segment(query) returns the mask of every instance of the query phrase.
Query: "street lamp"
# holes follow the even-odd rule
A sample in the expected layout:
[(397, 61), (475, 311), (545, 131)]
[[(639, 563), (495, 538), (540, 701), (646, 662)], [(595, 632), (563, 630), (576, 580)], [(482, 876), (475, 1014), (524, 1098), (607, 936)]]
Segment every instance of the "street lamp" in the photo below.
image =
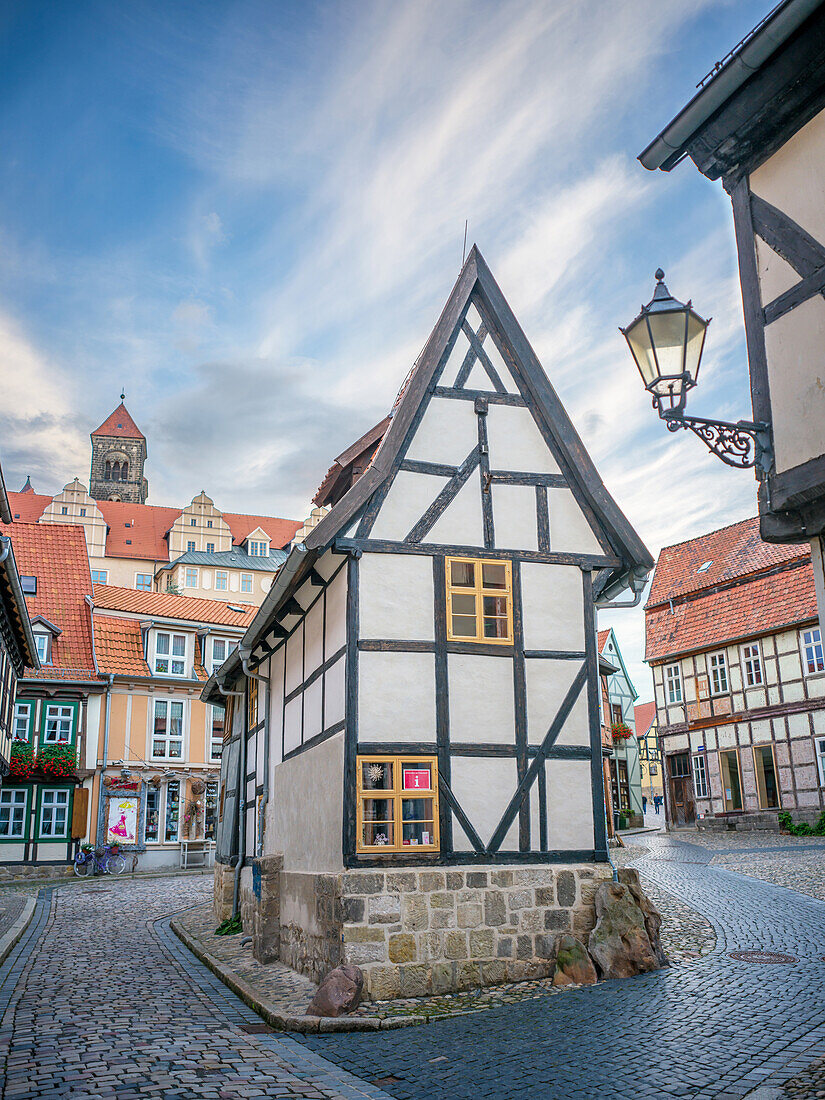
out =
[(709, 319), (705, 320), (693, 309), (690, 301), (684, 304), (673, 298), (664, 282), (664, 271), (660, 268), (654, 273), (657, 281), (653, 298), (626, 329), (620, 327), (654, 406), (670, 431), (675, 432), (682, 428), (691, 430), (703, 440), (712, 452), (728, 465), (742, 469), (756, 466), (762, 474), (767, 473), (771, 463), (769, 425), (740, 420), (734, 423), (684, 415), (687, 393), (696, 385)]

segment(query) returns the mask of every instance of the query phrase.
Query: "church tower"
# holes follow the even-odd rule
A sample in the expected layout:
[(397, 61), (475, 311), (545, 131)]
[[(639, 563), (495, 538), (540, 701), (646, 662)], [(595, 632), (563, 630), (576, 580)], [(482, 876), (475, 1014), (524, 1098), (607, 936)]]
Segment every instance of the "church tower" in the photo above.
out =
[(90, 494), (94, 499), (120, 501), (139, 504), (145, 503), (148, 495), (148, 484), (144, 474), (144, 466), (147, 454), (146, 441), (123, 403), (126, 395), (122, 393), (120, 404), (91, 435), (92, 455), (90, 478)]

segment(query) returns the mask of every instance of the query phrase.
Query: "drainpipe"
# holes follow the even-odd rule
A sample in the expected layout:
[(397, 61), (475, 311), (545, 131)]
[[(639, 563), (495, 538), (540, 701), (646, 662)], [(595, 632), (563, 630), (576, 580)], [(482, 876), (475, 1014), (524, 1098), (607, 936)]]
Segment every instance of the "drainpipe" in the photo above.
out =
[(106, 677), (106, 697), (103, 752), (103, 764), (100, 775), (98, 798), (98, 819), (97, 844), (101, 843), (101, 836), (102, 820), (100, 814), (100, 809), (103, 803), (103, 779), (106, 772), (108, 760), (111, 704), (111, 690), (114, 679), (114, 674), (110, 673)]

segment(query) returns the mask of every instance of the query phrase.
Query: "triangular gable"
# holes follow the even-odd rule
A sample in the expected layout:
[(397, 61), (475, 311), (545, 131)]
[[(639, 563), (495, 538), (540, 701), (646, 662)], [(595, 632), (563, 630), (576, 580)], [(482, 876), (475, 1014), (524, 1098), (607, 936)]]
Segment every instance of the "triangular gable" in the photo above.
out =
[[(614, 574), (652, 567), (653, 559), (606, 489), (547, 376), (477, 248), (474, 246), (399, 400), (393, 418), (370, 468), (306, 539), (306, 548), (313, 551), (326, 545), (358, 516), (362, 516), (357, 532), (362, 537), (372, 525), (433, 394), (443, 393), (442, 380), (471, 393), (475, 392), (466, 384), (481, 358), (478, 348), (494, 350), (486, 356), (495, 369), (496, 360), (503, 362), (506, 379), (482, 361), (485, 387), (481, 397), (506, 404), (513, 385), (518, 391), (517, 403), (526, 405), (549, 451), (599, 542), (618, 559)], [(454, 367), (456, 345), (472, 348), (476, 356), (468, 371), (464, 364), (466, 353), (459, 366)], [(485, 330), (485, 334), (466, 320), (468, 315)]]
[(608, 643), (612, 643), (614, 652), (607, 654), (607, 659), (612, 662), (617, 656), (620, 669), (632, 693), (634, 702), (638, 697), (638, 693), (628, 672), (618, 641), (612, 628), (609, 628), (603, 644), (599, 645), (599, 653), (605, 653), (607, 649)]

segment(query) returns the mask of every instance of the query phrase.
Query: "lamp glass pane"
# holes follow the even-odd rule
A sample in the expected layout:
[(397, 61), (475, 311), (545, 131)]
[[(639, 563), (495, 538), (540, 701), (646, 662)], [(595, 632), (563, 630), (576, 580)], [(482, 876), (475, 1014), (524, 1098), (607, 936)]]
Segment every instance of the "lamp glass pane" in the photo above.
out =
[(693, 382), (697, 381), (698, 372), (707, 326), (707, 322), (691, 311), (688, 317), (687, 342), (685, 362), (685, 368), (691, 375)]
[(683, 370), (683, 358), (685, 342), (685, 312), (681, 310), (648, 315), (649, 323), (659, 367), (659, 376), (672, 376), (680, 374)]
[(646, 386), (650, 385), (655, 379), (657, 374), (656, 365), (651, 346), (650, 337), (644, 316), (624, 332)]

